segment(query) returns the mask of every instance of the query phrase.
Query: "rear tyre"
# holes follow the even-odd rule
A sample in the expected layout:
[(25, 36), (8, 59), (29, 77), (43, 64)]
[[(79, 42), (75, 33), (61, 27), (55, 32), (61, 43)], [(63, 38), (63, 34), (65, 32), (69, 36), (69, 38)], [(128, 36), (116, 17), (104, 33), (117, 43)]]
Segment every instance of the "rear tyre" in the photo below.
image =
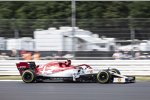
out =
[(108, 71), (104, 70), (100, 71), (97, 75), (97, 81), (102, 84), (109, 83), (111, 79), (111, 75)]
[(25, 70), (22, 75), (22, 80), (26, 83), (33, 83), (35, 80), (35, 75), (33, 71), (31, 70)]

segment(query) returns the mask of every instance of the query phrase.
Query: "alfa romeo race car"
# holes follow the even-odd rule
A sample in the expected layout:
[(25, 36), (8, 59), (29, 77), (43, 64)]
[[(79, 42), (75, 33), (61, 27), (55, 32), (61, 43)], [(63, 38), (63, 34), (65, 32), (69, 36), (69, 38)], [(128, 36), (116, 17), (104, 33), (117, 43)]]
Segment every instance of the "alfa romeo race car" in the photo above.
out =
[(104, 84), (107, 83), (131, 83), (135, 82), (135, 77), (133, 76), (127, 76), (121, 75), (120, 71), (116, 69), (112, 68), (105, 69), (101, 70), (98, 71), (100, 72), (94, 72), (94, 67), (93, 69), (90, 65), (84, 64), (78, 65), (76, 66), (71, 64), (71, 60), (66, 60), (68, 61), (58, 61), (50, 62), (46, 64), (42, 65), (36, 65), (35, 62), (20, 62), (16, 64), (17, 68), (18, 69), (21, 76), (22, 76), (22, 80), (26, 83), (41, 82), (48, 80), (51, 81), (56, 81), (60, 80), (66, 82), (96, 82)]

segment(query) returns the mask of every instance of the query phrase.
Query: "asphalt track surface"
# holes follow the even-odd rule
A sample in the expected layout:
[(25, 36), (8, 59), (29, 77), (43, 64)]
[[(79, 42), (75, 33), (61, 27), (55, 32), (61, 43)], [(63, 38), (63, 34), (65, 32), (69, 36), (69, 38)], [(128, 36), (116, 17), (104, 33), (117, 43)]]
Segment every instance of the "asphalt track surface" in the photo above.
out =
[(3, 82), (5, 81), (0, 81), (0, 100), (150, 100), (150, 82), (138, 82), (130, 84), (108, 84), (88, 83), (36, 83), (28, 84), (24, 83), (21, 81), (11, 82), (13, 81)]

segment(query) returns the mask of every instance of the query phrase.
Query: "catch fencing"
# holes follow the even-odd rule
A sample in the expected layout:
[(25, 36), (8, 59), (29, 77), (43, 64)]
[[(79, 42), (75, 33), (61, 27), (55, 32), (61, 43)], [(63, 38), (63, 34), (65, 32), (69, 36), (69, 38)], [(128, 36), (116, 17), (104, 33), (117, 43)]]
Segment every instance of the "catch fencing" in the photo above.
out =
[[(95, 69), (93, 70), (95, 71), (99, 71), (101, 69), (113, 68), (117, 68), (123, 75), (127, 75), (144, 76), (150, 76), (150, 61), (148, 60), (72, 60), (72, 65), (84, 64), (88, 64)], [(16, 63), (23, 61), (21, 60), (0, 60), (0, 75), (19, 75), (19, 73), (16, 67)], [(38, 65), (41, 65), (55, 60), (38, 60), (34, 62)], [(24, 59), (23, 62), (25, 62)]]

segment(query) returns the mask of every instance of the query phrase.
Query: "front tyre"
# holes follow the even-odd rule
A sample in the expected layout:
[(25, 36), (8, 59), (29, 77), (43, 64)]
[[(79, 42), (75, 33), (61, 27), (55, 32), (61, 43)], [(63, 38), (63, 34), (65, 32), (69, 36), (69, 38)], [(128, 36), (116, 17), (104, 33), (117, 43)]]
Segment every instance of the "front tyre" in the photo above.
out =
[(35, 80), (35, 75), (33, 71), (31, 70), (25, 70), (22, 75), (22, 80), (26, 83), (33, 83)]
[(115, 73), (120, 74), (121, 74), (119, 70), (114, 68), (109, 70), (113, 72)]
[(97, 81), (102, 84), (109, 83), (111, 79), (111, 75), (108, 71), (104, 70), (100, 71), (97, 75)]

